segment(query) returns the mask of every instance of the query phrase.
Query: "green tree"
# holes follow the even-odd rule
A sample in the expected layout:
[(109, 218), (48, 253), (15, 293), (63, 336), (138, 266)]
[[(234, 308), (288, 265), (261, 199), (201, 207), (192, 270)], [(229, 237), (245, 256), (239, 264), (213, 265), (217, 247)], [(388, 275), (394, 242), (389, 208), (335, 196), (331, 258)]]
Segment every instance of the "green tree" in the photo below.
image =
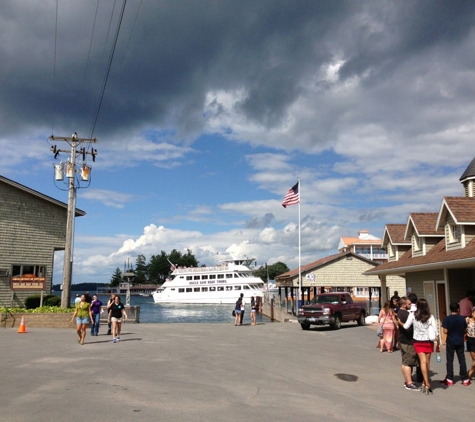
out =
[(117, 267), (112, 276), (110, 281), (110, 285), (113, 287), (115, 287), (119, 286), (122, 279), (122, 273), (119, 267)]
[(168, 256), (165, 251), (162, 250), (160, 255), (152, 255), (152, 256), (148, 265), (149, 273), (149, 281), (153, 283), (162, 283), (170, 272), (170, 264), (167, 260)]
[(268, 266), (266, 265), (259, 268), (258, 270), (254, 271), (254, 274), (259, 277), (266, 283), (268, 279), (273, 281), (277, 276), (289, 271), (289, 269), (286, 264), (281, 262), (278, 262)]
[(134, 271), (135, 274), (134, 281), (135, 284), (141, 284), (147, 282), (148, 268), (147, 264), (146, 263), (146, 257), (143, 255), (138, 255), (136, 261), (136, 267)]

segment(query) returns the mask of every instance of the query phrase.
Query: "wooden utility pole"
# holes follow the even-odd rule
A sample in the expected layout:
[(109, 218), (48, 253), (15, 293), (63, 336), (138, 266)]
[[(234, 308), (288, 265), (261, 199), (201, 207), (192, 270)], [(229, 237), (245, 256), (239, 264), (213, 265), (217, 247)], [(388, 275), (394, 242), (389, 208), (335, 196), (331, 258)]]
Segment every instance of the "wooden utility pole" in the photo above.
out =
[(90, 167), (86, 166), (85, 159), (87, 154), (91, 155), (94, 162), (97, 154), (97, 150), (86, 151), (85, 148), (78, 149), (79, 145), (85, 143), (97, 143), (96, 139), (89, 139), (79, 138), (75, 132), (71, 137), (59, 137), (51, 136), (50, 140), (59, 140), (67, 142), (71, 148), (70, 150), (57, 149), (56, 145), (51, 147), (51, 151), (54, 153), (54, 157), (57, 158), (60, 152), (70, 153), (65, 169), (62, 163), (56, 168), (55, 176), (56, 180), (63, 180), (63, 172), (68, 180), (68, 201), (65, 248), (64, 257), (62, 290), (61, 303), (61, 308), (68, 308), (70, 303), (73, 261), (74, 233), (74, 221), (76, 209), (76, 195), (80, 180), (76, 180), (76, 159), (78, 154), (82, 154), (83, 158), (83, 165), (81, 171), (81, 180), (85, 181), (89, 181)]

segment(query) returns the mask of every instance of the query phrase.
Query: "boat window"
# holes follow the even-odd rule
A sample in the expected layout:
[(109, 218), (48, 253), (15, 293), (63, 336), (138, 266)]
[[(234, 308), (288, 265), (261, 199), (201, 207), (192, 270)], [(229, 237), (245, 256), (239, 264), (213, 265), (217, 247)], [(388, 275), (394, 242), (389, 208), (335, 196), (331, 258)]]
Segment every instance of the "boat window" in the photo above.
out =
[(210, 291), (216, 291), (216, 287), (210, 287)]
[(203, 287), (202, 290), (202, 292), (207, 292), (208, 291), (208, 287)]
[(184, 292), (184, 288), (179, 288), (178, 291), (179, 293), (183, 293)]
[(194, 280), (200, 280), (200, 276), (198, 275), (196, 275), (192, 278), (194, 278)]
[(226, 291), (230, 291), (234, 288), (232, 286), (226, 286)]
[(175, 288), (170, 288), (171, 291), (175, 291)]
[(218, 291), (224, 291), (224, 286), (219, 286), (217, 287)]
[(250, 290), (250, 287), (248, 285), (244, 285), (243, 288), (245, 290)]
[(192, 280), (192, 276), (186, 276), (186, 280)]
[(234, 290), (241, 290), (241, 286), (234, 286)]
[(186, 292), (192, 292), (192, 288), (186, 288)]
[(233, 274), (232, 273), (228, 273), (227, 275), (226, 273), (226, 278), (233, 278)]
[(216, 275), (214, 274), (210, 275), (209, 274), (209, 279), (214, 279), (212, 280), (216, 279)]
[(239, 274), (235, 273), (234, 276), (234, 278), (238, 278), (241, 276)]
[(204, 280), (208, 279), (208, 275), (203, 275), (201, 276), (202, 280)]
[(224, 274), (218, 274), (217, 277), (219, 279), (223, 279), (224, 278)]
[(200, 292), (200, 288), (198, 287), (196, 288), (194, 288), (194, 292)]

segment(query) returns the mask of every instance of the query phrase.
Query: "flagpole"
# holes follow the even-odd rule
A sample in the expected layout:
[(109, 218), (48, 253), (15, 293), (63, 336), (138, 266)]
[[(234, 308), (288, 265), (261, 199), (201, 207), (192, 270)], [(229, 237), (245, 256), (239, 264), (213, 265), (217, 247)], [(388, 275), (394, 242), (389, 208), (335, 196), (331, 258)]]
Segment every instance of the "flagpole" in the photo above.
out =
[(301, 191), (300, 176), (298, 179), (298, 191), (299, 195), (298, 210), (298, 243), (299, 243), (298, 247), (298, 251), (299, 279), (298, 295), (297, 302), (297, 312), (302, 295), (301, 290), (302, 289), (301, 274), (301, 210), (300, 205), (302, 196)]

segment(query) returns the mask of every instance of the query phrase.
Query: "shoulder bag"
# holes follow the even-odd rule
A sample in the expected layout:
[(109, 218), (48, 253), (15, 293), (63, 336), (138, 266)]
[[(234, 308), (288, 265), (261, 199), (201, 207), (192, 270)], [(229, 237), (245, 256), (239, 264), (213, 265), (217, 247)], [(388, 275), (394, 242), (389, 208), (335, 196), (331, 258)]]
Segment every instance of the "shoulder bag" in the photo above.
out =
[(433, 342), (437, 339), (437, 336), (435, 328), (433, 324), (432, 323), (433, 319), (432, 315), (429, 320), (428, 333), (429, 339), (432, 343)]

